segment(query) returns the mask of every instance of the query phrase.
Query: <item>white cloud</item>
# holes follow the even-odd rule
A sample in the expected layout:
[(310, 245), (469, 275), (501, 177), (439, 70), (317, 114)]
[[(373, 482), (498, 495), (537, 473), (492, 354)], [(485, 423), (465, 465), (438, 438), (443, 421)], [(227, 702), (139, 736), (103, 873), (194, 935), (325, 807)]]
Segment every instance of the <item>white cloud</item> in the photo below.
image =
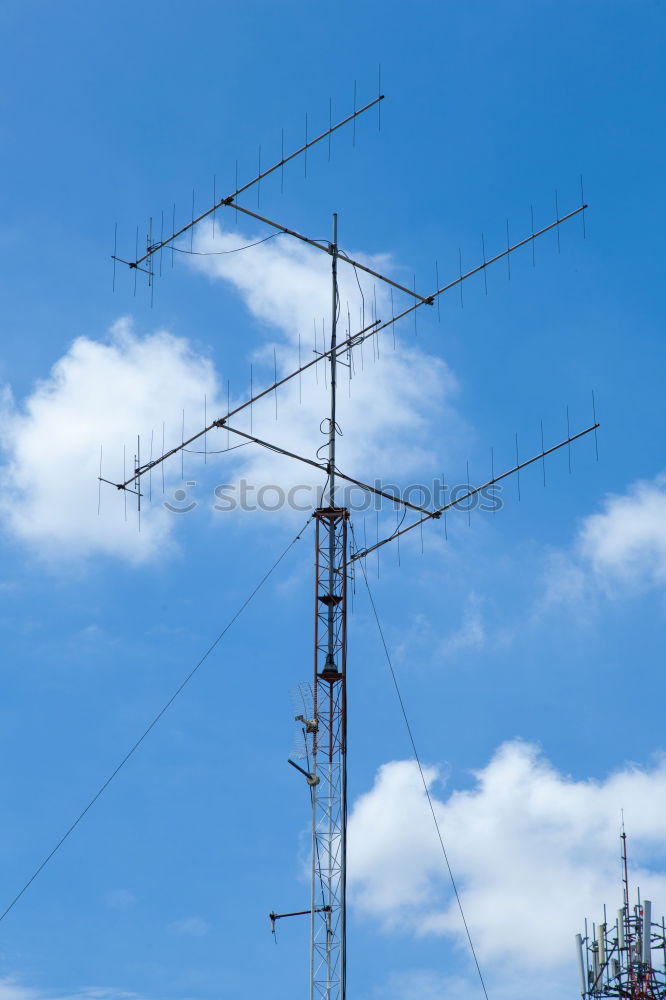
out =
[[(501, 746), (488, 764), (476, 774), (473, 788), (437, 796), (438, 769), (425, 767), (426, 778), (472, 936), (483, 967), (490, 967), (498, 987), (513, 980), (516, 968), (528, 974), (537, 970), (575, 981), (573, 938), (587, 916), (598, 920), (605, 902), (613, 909), (622, 902), (618, 835), (622, 808), (629, 828), (632, 886), (640, 884), (643, 895), (653, 899), (656, 911), (666, 907), (666, 875), (662, 833), (666, 822), (666, 759), (659, 758), (652, 768), (625, 767), (603, 780), (576, 780), (557, 771), (533, 746), (515, 740)], [(349, 823), (349, 867), (351, 898), (357, 909), (386, 927), (409, 929), (416, 934), (445, 935), (462, 948), (467, 944), (416, 764), (412, 761), (395, 761), (381, 766), (372, 789), (355, 802)]]
[(430, 969), (416, 969), (406, 972), (392, 972), (386, 982), (380, 984), (368, 994), (368, 1000), (439, 1000), (469, 1000), (477, 995), (482, 996), (478, 986), (461, 977), (455, 978)]
[(111, 909), (124, 910), (131, 908), (136, 902), (136, 896), (130, 891), (122, 888), (111, 891), (106, 897), (106, 903)]
[(167, 542), (174, 519), (157, 504), (144, 506), (140, 535), (137, 530), (134, 496), (127, 495), (130, 518), (124, 522), (123, 497), (111, 487), (103, 487), (98, 517), (98, 481), (101, 444), (103, 449), (102, 474), (116, 482), (123, 476), (123, 447), (127, 448), (126, 469), (131, 470), (139, 434), (142, 438), (143, 458), (148, 457), (152, 432), (154, 453), (161, 449), (163, 421), (167, 421), (167, 440), (180, 433), (182, 409), (191, 417), (202, 412), (204, 395), (212, 402), (218, 385), (211, 363), (193, 352), (186, 341), (162, 331), (141, 338), (133, 333), (128, 320), (115, 324), (106, 343), (79, 337), (20, 407), (14, 404), (6, 390), (0, 420), (5, 461), (3, 472), (5, 485), (0, 501), (6, 527), (42, 557), (59, 561), (97, 553), (111, 553), (136, 563), (156, 556)]
[[(162, 451), (162, 424), (166, 421), (166, 447), (180, 440), (182, 410), (187, 418), (186, 435), (203, 426), (205, 396), (209, 415), (225, 412), (218, 398), (218, 378), (210, 362), (192, 350), (187, 341), (162, 330), (140, 338), (127, 320), (118, 321), (105, 342), (83, 337), (76, 340), (24, 402), (16, 405), (5, 388), (0, 414), (6, 484), (0, 503), (6, 529), (40, 556), (58, 563), (102, 552), (137, 563), (161, 556), (168, 547), (176, 520), (159, 502), (143, 503), (141, 535), (137, 533), (135, 498), (104, 486), (99, 517), (97, 482), (101, 444), (104, 456), (102, 474), (113, 482), (123, 478), (123, 446), (126, 474), (131, 470), (139, 434), (143, 460)], [(437, 474), (443, 455), (436, 431), (445, 412), (450, 426), (455, 417), (450, 405), (457, 386), (445, 363), (414, 346), (395, 345), (392, 330), (354, 350), (350, 368), (339, 367), (337, 467), (357, 478), (408, 485), (410, 477)], [(330, 258), (287, 240), (263, 244), (241, 254), (193, 258), (214, 281), (224, 280), (238, 292), (247, 308), (277, 340), (253, 349), (254, 391), (273, 382), (274, 363), (282, 376), (323, 348), (330, 335)], [(321, 365), (278, 390), (276, 420), (273, 394), (234, 419), (235, 426), (323, 464), (324, 421), (329, 407), (328, 374)], [(215, 466), (219, 485), (226, 480), (237, 491), (242, 478), (251, 486), (250, 505), (255, 505), (258, 488), (275, 485), (285, 493), (296, 484), (310, 487), (295, 499), (311, 510), (326, 474), (253, 445), (239, 449)], [(340, 264), (340, 337), (370, 322), (373, 313), (388, 317), (392, 306), (384, 285), (377, 285)], [(252, 237), (218, 234), (213, 244), (209, 234), (197, 241), (197, 250), (232, 248)], [(172, 488), (179, 484), (180, 462), (173, 459), (167, 473)], [(226, 447), (226, 436), (217, 432), (209, 448)], [(275, 503), (275, 492), (264, 490), (266, 505)], [(246, 386), (232, 394), (239, 402), (246, 397)], [(185, 499), (202, 499), (195, 489)], [(162, 488), (159, 470), (152, 479)], [(190, 470), (198, 460), (188, 455)], [(212, 489), (206, 507), (213, 507)], [(318, 331), (313, 345), (313, 321)]]
[(483, 647), (486, 641), (486, 631), (479, 600), (474, 593), (470, 593), (465, 607), (462, 624), (454, 633), (443, 639), (438, 648), (438, 655), (446, 656), (461, 652), (468, 649), (477, 649)]
[(584, 518), (569, 550), (550, 552), (543, 581), (543, 592), (535, 610), (536, 618), (549, 607), (564, 604), (575, 610), (581, 621), (588, 621), (595, 604), (602, 595), (609, 597), (630, 589), (663, 588), (666, 583), (666, 474), (660, 474), (650, 481), (638, 481), (630, 485), (623, 495), (610, 494), (604, 499), (601, 510)]
[(169, 926), (169, 930), (176, 934), (197, 937), (201, 937), (208, 933), (210, 926), (206, 920), (198, 916), (192, 916), (172, 922)]
[[(372, 339), (354, 351), (351, 369), (340, 366), (337, 420), (342, 433), (337, 442), (338, 466), (342, 471), (369, 482), (379, 475), (385, 482), (403, 481), (405, 477), (427, 468), (432, 476), (438, 472), (441, 447), (434, 433), (446, 407), (448, 416), (455, 417), (448, 408), (456, 390), (456, 382), (444, 362), (398, 340), (395, 352), (393, 331), (382, 332), (376, 345)], [(281, 338), (254, 353), (264, 377), (263, 385), (272, 383), (274, 352), (280, 377), (313, 357), (312, 351), (329, 345), (331, 313), (330, 257), (286, 239), (259, 245), (243, 253), (196, 257), (194, 265), (214, 279), (231, 283), (251, 313)], [(320, 427), (328, 411), (328, 376), (322, 364), (278, 390), (278, 421), (275, 417), (275, 396), (253, 406), (252, 427), (256, 435), (314, 460), (326, 439)], [(367, 325), (375, 314), (386, 320), (391, 314), (391, 302), (385, 286), (359, 273), (358, 280), (349, 266), (339, 263), (340, 299), (339, 340)], [(324, 475), (267, 451), (240, 452), (238, 474), (252, 483), (276, 483), (286, 490), (294, 483), (322, 484)], [(196, 242), (199, 253), (218, 253), (252, 241), (251, 235), (218, 233), (214, 241), (208, 231)], [(248, 411), (237, 419), (236, 426), (249, 431)], [(388, 258), (373, 259), (374, 266), (389, 267)]]
[(140, 994), (117, 989), (94, 986), (84, 987), (66, 994), (56, 990), (36, 989), (25, 985), (15, 977), (8, 976), (0, 978), (0, 1000), (141, 1000)]
[(666, 475), (661, 474), (652, 481), (639, 481), (631, 485), (625, 495), (609, 495), (604, 502), (604, 510), (587, 518), (579, 534), (578, 547), (581, 555), (598, 578), (605, 578), (613, 582), (664, 585), (666, 581)]

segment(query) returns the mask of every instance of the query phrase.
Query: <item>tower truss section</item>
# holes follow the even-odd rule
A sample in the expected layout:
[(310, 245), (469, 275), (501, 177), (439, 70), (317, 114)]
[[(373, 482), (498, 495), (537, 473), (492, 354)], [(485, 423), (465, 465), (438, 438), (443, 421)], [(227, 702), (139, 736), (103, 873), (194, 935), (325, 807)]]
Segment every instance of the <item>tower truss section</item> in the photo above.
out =
[(314, 660), (314, 719), (316, 730), (313, 741), (311, 939), (311, 1000), (345, 1000), (346, 829), (346, 602), (348, 509), (328, 507), (315, 510), (316, 570)]

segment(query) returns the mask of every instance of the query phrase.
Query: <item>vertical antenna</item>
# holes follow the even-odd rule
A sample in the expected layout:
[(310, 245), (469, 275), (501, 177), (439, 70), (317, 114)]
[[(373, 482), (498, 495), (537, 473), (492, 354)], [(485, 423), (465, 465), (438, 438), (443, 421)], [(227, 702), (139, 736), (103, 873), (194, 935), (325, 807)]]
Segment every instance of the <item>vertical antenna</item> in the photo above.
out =
[[(148, 281), (151, 293), (150, 298), (150, 304), (152, 309), (154, 302), (154, 283), (153, 266), (152, 261), (149, 261), (149, 274)], [(147, 239), (148, 247), (152, 247), (153, 243), (152, 227), (153, 222), (152, 215), (149, 219), (149, 231)]]
[[(593, 419), (593, 423), (596, 424), (596, 414), (595, 397), (594, 390), (592, 390), (592, 399)], [(596, 461), (598, 462), (599, 459), (598, 446), (597, 430), (595, 426), (594, 436), (595, 438), (595, 447)]]
[[(533, 238), (534, 236), (534, 218), (533, 207), (531, 203), (530, 207), (531, 223), (531, 232)], [(532, 255), (532, 259), (533, 267), (535, 267), (535, 239), (531, 239)]]
[[(378, 97), (382, 96), (381, 95), (381, 62), (378, 66)], [(379, 101), (377, 105), (378, 111), (378, 131), (381, 132), (381, 101)]]
[[(569, 408), (568, 403), (566, 407), (567, 425), (567, 438), (571, 437), (570, 436), (570, 427)], [(571, 447), (569, 443), (568, 448), (568, 471), (571, 476)]]
[(486, 260), (485, 243), (485, 239), (483, 231), (481, 235), (482, 245), (483, 267), (484, 286), (485, 292), (486, 297), (488, 293), (487, 279)]
[[(373, 320), (376, 324), (377, 320), (377, 309), (376, 286), (376, 282), (373, 286)], [(380, 334), (378, 333), (376, 337), (372, 339), (377, 341), (377, 358), (379, 358), (380, 348)]]
[[(396, 538), (397, 546), (397, 559), (398, 567), (402, 566), (401, 565), (400, 546), (400, 537), (398, 534)], [(396, 532), (399, 528), (399, 509), (397, 504), (395, 505), (396, 515)]]
[[(138, 531), (141, 532), (141, 477), (139, 473), (136, 480), (137, 496)], [(136, 467), (137, 471), (141, 469), (140, 448), (140, 435), (137, 435), (137, 448)]]
[(100, 444), (99, 476), (98, 479), (98, 517), (100, 516), (101, 508), (101, 491), (102, 479), (101, 481), (102, 473), (102, 444)]
[(331, 323), (330, 360), (330, 383), (331, 387), (330, 406), (329, 451), (329, 507), (334, 507), (335, 477), (335, 448), (336, 426), (336, 396), (337, 382), (336, 378), (337, 356), (336, 348), (337, 344), (337, 317), (338, 295), (337, 267), (338, 255), (338, 217), (337, 213), (333, 213), (332, 220), (332, 240), (330, 246), (332, 262), (332, 300)]
[(276, 355), (276, 351), (275, 346), (273, 350), (274, 358), (274, 378), (275, 390), (274, 394), (275, 406), (275, 418), (277, 422), (278, 416), (277, 388), (277, 370)]
[[(313, 328), (314, 344), (314, 348), (313, 352), (316, 356), (318, 353), (317, 332), (316, 321), (313, 316)], [(314, 368), (315, 372), (315, 378), (316, 384), (319, 384), (318, 373), (319, 366), (315, 364)]]
[(193, 248), (194, 219), (195, 209), (195, 190), (193, 187), (192, 194), (192, 214), (191, 218), (192, 224), (190, 231), (190, 252), (192, 252)]
[[(182, 410), (182, 436), (181, 440), (184, 444), (185, 436), (185, 418), (184, 407)], [(184, 482), (184, 447), (181, 451), (181, 477)]]
[[(417, 319), (417, 310), (414, 310), (413, 314), (414, 316), (414, 332), (415, 336), (418, 336)], [(415, 272), (413, 275), (413, 285), (414, 293), (416, 293), (416, 285)]]
[[(469, 462), (470, 461), (466, 460), (466, 468), (467, 486), (468, 492), (471, 488), (469, 473)], [(468, 527), (471, 527), (471, 507), (468, 502), (468, 508), (467, 512), (468, 516)]]
[[(211, 236), (213, 241), (215, 239), (216, 219), (216, 215), (215, 210), (212, 214), (212, 231)], [(217, 204), (216, 191), (216, 176), (214, 173), (213, 182), (213, 204), (216, 205)]]
[[(357, 94), (357, 82), (358, 81), (354, 80), (353, 95), (354, 93), (353, 101), (353, 105), (354, 117), (356, 112)], [(356, 144), (356, 116), (353, 120), (353, 148)]]
[[(351, 386), (353, 374), (354, 355), (350, 346), (347, 352), (348, 376), (348, 395), (351, 400)], [(347, 301), (347, 338), (351, 338), (351, 324), (349, 304)]]
[(459, 246), (459, 265), (460, 279), (459, 283), (460, 297), (460, 303), (462, 309), (464, 307), (463, 296), (462, 268), (462, 260), (461, 249)]
[[(520, 502), (521, 498), (520, 483), (520, 468), (517, 471), (517, 483), (518, 501)], [(516, 431), (515, 438), (516, 464), (517, 467), (520, 463), (519, 464), (518, 442), (518, 435)]]
[(622, 865), (623, 881), (624, 897), (625, 911), (628, 917), (630, 911), (629, 902), (628, 868), (627, 851), (627, 839), (624, 824), (624, 819), (622, 815), (621, 839), (622, 843)]
[[(325, 323), (325, 319), (326, 318), (322, 317), (322, 354), (326, 353), (326, 346)], [(326, 365), (324, 365), (324, 384), (326, 389), (328, 389), (328, 370)]]
[(115, 292), (116, 274), (116, 266), (117, 244), (117, 221), (114, 225), (114, 240), (113, 263), (112, 286), (112, 291)]

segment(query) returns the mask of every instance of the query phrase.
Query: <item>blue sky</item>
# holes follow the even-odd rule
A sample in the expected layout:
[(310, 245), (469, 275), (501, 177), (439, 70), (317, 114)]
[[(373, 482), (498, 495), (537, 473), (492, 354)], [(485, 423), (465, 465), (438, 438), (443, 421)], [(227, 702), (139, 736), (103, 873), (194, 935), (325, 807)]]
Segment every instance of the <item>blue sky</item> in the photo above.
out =
[[(541, 449), (567, 434), (592, 423), (592, 391), (601, 430), (572, 448), (537, 466), (506, 486), (499, 513), (458, 513), (419, 532), (367, 562), (369, 576), (491, 997), (522, 997), (537, 971), (555, 1000), (578, 989), (572, 942), (584, 919), (620, 902), (617, 833), (624, 808), (635, 875), (661, 914), (666, 893), (663, 736), (666, 511), (664, 382), (663, 5), (658, 2), (302, 3), (96, 5), (5, 0), (0, 15), (5, 54), (0, 72), (2, 327), (2, 514), (0, 582), (2, 632), (0, 910), (9, 902), (309, 517), (306, 512), (215, 511), (216, 486), (317, 486), (317, 476), (250, 448), (173, 463), (154, 482), (139, 534), (134, 508), (96, 486), (101, 444), (104, 474), (115, 479), (141, 434), (142, 450), (178, 439), (226, 404), (262, 384), (309, 352), (328, 308), (327, 258), (278, 238), (235, 255), (165, 258), (154, 296), (110, 264), (117, 223), (119, 256), (133, 256), (136, 226), (186, 218), (226, 191), (267, 164), (305, 138), (344, 115), (376, 96), (381, 63), (381, 131), (374, 111), (318, 149), (261, 186), (258, 211), (314, 238), (327, 239), (335, 210), (343, 249), (426, 293), (479, 261), (525, 235), (562, 214), (580, 204), (580, 175), (590, 210), (543, 239), (490, 270), (441, 302), (365, 350), (342, 394), (340, 465), (353, 476), (412, 484), (479, 482), (508, 465)], [(275, 946), (266, 914), (307, 906), (307, 804), (304, 787), (286, 763), (294, 737), (290, 691), (311, 676), (312, 533), (307, 531), (79, 827), (0, 925), (1, 1000), (134, 996), (145, 1000), (303, 994), (307, 984), (307, 926), (282, 922)], [(350, 988), (359, 1000), (479, 996), (361, 576), (357, 575), (350, 621)], [(326, 407), (324, 383), (305, 379), (252, 414), (267, 438), (314, 456)], [(244, 246), (269, 234), (261, 225), (226, 215), (199, 230), (191, 247), (205, 253)], [(341, 293), (354, 325), (361, 305), (353, 274), (345, 273)], [(386, 291), (365, 283), (367, 310), (391, 311)], [(375, 513), (354, 512), (356, 536), (375, 538)], [(195, 510), (173, 515), (183, 474)], [(210, 452), (227, 447), (224, 434), (205, 442)]]

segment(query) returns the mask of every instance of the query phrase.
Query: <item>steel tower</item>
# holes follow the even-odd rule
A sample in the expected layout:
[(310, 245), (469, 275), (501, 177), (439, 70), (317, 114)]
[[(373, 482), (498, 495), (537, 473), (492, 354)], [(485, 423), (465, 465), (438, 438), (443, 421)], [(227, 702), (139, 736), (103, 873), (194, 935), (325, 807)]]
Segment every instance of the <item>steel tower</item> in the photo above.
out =
[(333, 229), (330, 249), (332, 260), (332, 310), (330, 356), (330, 413), (328, 419), (328, 477), (323, 506), (315, 511), (315, 530), (314, 699), (312, 813), (312, 852), (310, 1000), (345, 1000), (346, 871), (346, 599), (348, 510), (335, 506), (336, 390), (336, 345), (338, 302), (337, 271), (337, 215), (333, 215)]
[[(275, 365), (275, 382), (255, 392), (251, 379), (250, 396), (188, 437), (155, 458), (141, 462), (139, 440), (132, 474), (118, 482), (103, 478), (101, 466), (99, 480), (135, 495), (140, 510), (142, 478), (198, 441), (205, 444), (207, 435), (221, 430), (316, 469), (327, 476), (320, 506), (315, 512), (314, 678), (304, 715), (298, 715), (305, 737), (307, 770), (290, 760), (308, 781), (312, 811), (311, 907), (294, 913), (270, 914), (272, 925), (283, 916), (310, 916), (310, 1000), (346, 1000), (346, 830), (347, 820), (346, 587), (348, 571), (356, 561), (465, 502), (525, 468), (592, 432), (596, 433), (597, 422), (573, 435), (567, 430), (567, 438), (546, 449), (526, 460), (519, 461), (516, 441), (516, 465), (496, 476), (491, 462), (491, 478), (438, 507), (424, 507), (345, 474), (336, 464), (336, 438), (340, 431), (336, 418), (337, 362), (386, 330), (467, 281), (585, 211), (586, 203), (540, 228), (510, 246), (507, 233), (507, 247), (487, 259), (484, 250), (483, 261), (425, 296), (338, 250), (337, 215), (333, 215), (331, 242), (315, 240), (240, 204), (238, 199), (295, 158), (307, 155), (308, 150), (381, 103), (381, 95), (311, 139), (303, 145), (264, 170), (223, 198), (214, 197), (212, 206), (177, 229), (153, 242), (151, 219), (145, 252), (127, 261), (113, 253), (114, 265), (121, 262), (132, 271), (146, 273), (150, 289), (161, 270), (154, 266), (165, 250), (174, 252), (176, 241), (219, 212), (236, 212), (332, 257), (331, 346), (308, 361), (298, 364), (298, 368), (279, 378)], [(328, 450), (326, 461), (299, 454), (253, 435), (234, 425), (236, 417), (255, 404), (311, 369), (328, 364), (330, 372), (330, 408), (322, 426)], [(339, 312), (338, 265), (340, 261), (407, 296), (411, 304), (402, 307), (383, 320), (375, 316), (373, 321), (337, 340), (337, 325)], [(335, 483), (344, 481), (400, 507), (415, 518), (364, 549), (348, 546), (349, 511), (338, 503)]]
[(577, 934), (576, 941), (580, 980), (581, 995), (589, 1000), (600, 998), (618, 998), (622, 1000), (664, 1000), (666, 996), (666, 926), (663, 916), (660, 922), (652, 921), (652, 901), (640, 899), (640, 891), (637, 892), (637, 902), (631, 907), (629, 898), (626, 834), (622, 831), (623, 905), (618, 911), (614, 920), (608, 921), (604, 907), (604, 920), (588, 929), (586, 920), (585, 935)]

